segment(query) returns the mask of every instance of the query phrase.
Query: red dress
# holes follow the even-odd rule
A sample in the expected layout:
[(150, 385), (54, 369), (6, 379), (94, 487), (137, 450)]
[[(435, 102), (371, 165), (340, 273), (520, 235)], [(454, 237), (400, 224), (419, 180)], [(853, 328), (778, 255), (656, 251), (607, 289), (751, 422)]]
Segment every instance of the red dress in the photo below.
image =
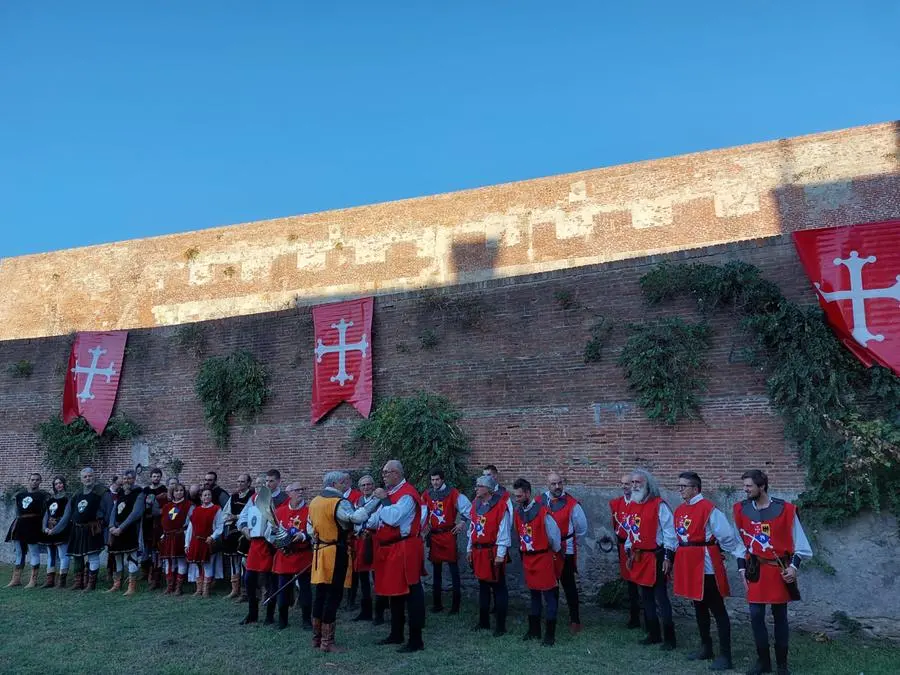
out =
[(457, 536), (451, 532), (456, 523), (459, 492), (456, 488), (450, 488), (448, 494), (440, 499), (433, 498), (431, 489), (425, 492), (425, 502), (428, 509), (428, 516), (430, 528), (430, 535), (429, 560), (433, 563), (440, 563), (444, 562), (453, 563), (458, 561), (457, 542)]
[(471, 534), (471, 549), (473, 572), (480, 581), (497, 582), (497, 569), (494, 564), (497, 554), (497, 540), (501, 523), (507, 512), (506, 506), (508, 498), (501, 497), (485, 514), (478, 514), (477, 509), (478, 501), (473, 502), (470, 517), (472, 523)]
[[(273, 562), (272, 571), (277, 574), (294, 575), (310, 569), (313, 558), (313, 554), (310, 542), (308, 540), (301, 543), (293, 544), (286, 548), (276, 549)], [(279, 524), (294, 534), (298, 532), (306, 533), (309, 508), (305, 502), (299, 509), (291, 508), (289, 501), (276, 508), (275, 514)]]
[(525, 515), (521, 509), (517, 508), (514, 513), (514, 519), (516, 530), (519, 536), (520, 549), (526, 586), (531, 590), (540, 591), (551, 590), (557, 587), (559, 577), (555, 561), (557, 554), (551, 549), (550, 542), (546, 529), (545, 517), (551, 514), (545, 506), (540, 505), (535, 516), (529, 521), (525, 521)]
[(781, 576), (781, 569), (775, 558), (785, 559), (794, 553), (793, 528), (796, 508), (793, 504), (783, 501), (783, 507), (778, 515), (768, 520), (755, 520), (748, 515), (747, 511), (753, 512), (750, 506), (745, 512), (744, 503), (734, 504), (734, 522), (748, 553), (757, 556), (760, 560), (760, 576), (758, 581), (748, 583), (747, 600), (751, 603), (778, 604), (790, 602), (791, 598), (788, 589)]
[(723, 598), (730, 596), (730, 591), (720, 549), (714, 538), (706, 542), (706, 526), (715, 506), (712, 502), (704, 498), (692, 505), (683, 502), (674, 513), (675, 528), (679, 541), (674, 567), (674, 594), (696, 601), (703, 601), (705, 569), (705, 554), (709, 552), (719, 592)]
[(659, 505), (663, 500), (658, 497), (654, 497), (643, 503), (631, 502), (625, 506), (629, 539), (631, 540), (634, 560), (630, 573), (630, 580), (642, 586), (652, 587), (657, 583), (657, 563), (656, 552), (659, 548), (657, 542), (657, 533), (659, 525)]
[(183, 498), (180, 502), (168, 501), (163, 504), (161, 510), (161, 518), (162, 538), (159, 548), (159, 557), (167, 559), (180, 558), (185, 557), (185, 533), (188, 513), (192, 503)]
[(420, 511), (422, 502), (420, 496), (413, 486), (407, 482), (387, 497), (395, 505), (403, 496), (409, 496), (414, 500), (415, 506), (410, 532), (406, 537), (402, 536), (399, 527), (387, 525), (382, 521), (375, 533), (375, 591), (377, 595), (388, 596), (401, 596), (409, 593), (409, 587), (420, 582), (424, 560), (424, 543), (420, 537), (421, 525)]
[(195, 507), (190, 513), (191, 539), (189, 543), (186, 558), (189, 563), (204, 563), (209, 561), (212, 553), (210, 545), (206, 541), (213, 533), (215, 516), (222, 510), (218, 505), (214, 504), (208, 507)]

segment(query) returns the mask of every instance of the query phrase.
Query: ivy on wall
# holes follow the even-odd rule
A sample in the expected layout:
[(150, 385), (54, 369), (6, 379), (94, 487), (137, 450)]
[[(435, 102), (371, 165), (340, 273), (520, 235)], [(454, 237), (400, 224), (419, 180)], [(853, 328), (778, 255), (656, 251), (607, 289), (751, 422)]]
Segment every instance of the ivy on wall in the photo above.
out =
[(203, 405), (205, 420), (216, 444), (221, 448), (226, 447), (229, 437), (229, 423), (233, 418), (245, 423), (254, 420), (265, 404), (269, 394), (267, 369), (248, 350), (240, 349), (227, 356), (207, 358), (201, 365), (197, 375), (195, 389), (198, 397)]
[[(640, 279), (643, 294), (650, 303), (660, 303), (681, 295), (692, 295), (704, 315), (727, 307), (742, 316), (742, 326), (751, 338), (752, 363), (767, 373), (766, 385), (770, 401), (784, 418), (787, 434), (796, 441), (807, 476), (807, 488), (801, 496), (801, 504), (817, 508), (825, 522), (841, 521), (865, 509), (900, 511), (900, 378), (882, 367), (865, 368), (835, 337), (818, 306), (802, 306), (786, 299), (775, 284), (761, 277), (758, 268), (739, 261), (720, 266), (700, 264), (660, 265)], [(643, 378), (649, 380), (653, 365), (647, 362)], [(664, 385), (659, 380), (651, 386), (661, 389)]]

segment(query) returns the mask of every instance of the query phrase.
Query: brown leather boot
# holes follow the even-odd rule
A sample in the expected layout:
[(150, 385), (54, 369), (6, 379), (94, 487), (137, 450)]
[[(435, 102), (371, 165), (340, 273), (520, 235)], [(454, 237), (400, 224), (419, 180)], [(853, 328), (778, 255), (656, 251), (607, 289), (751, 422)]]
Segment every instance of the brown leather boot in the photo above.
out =
[(225, 598), (230, 599), (240, 598), (240, 575), (231, 575), (231, 593)]
[(85, 586), (86, 576), (86, 571), (83, 569), (75, 573), (75, 582), (71, 590), (83, 590)]
[(204, 583), (205, 585), (205, 579), (202, 575), (197, 578), (195, 585), (195, 592), (191, 595), (194, 597), (201, 597), (203, 593)]
[(57, 580), (56, 587), (60, 589), (65, 589), (67, 585), (67, 572), (61, 572)]
[(176, 581), (176, 574), (171, 571), (166, 574), (167, 583), (166, 588), (164, 595), (170, 595), (174, 594), (175, 585)]
[(346, 651), (335, 644), (336, 623), (330, 623), (328, 624), (322, 623), (322, 634), (320, 647), (321, 651), (331, 653), (341, 653)]
[(23, 587), (27, 589), (34, 588), (37, 586), (38, 575), (39, 573), (39, 567), (32, 566), (30, 579), (27, 585)]
[(209, 578), (204, 581), (202, 592), (202, 597), (207, 598), (211, 598), (211, 587), (214, 581), (214, 578)]
[(11, 581), (7, 584), (6, 588), (16, 587), (21, 585), (22, 567), (14, 567), (14, 569)]
[(182, 588), (186, 580), (187, 575), (178, 573), (176, 577), (174, 595), (179, 596), (183, 595)]
[(55, 585), (56, 577), (56, 572), (48, 572), (44, 583), (40, 588), (54, 588), (56, 584)]
[(150, 573), (150, 579), (149, 590), (156, 590), (160, 588), (161, 569), (156, 566), (152, 566)]
[(134, 596), (137, 592), (137, 582), (138, 580), (136, 575), (130, 574), (128, 580), (128, 587), (123, 596)]
[(97, 586), (99, 570), (92, 570), (85, 573), (87, 574), (85, 583), (84, 592), (95, 591)]
[(106, 592), (108, 593), (120, 591), (122, 587), (123, 579), (123, 574), (119, 573), (113, 579), (113, 584)]
[(312, 644), (313, 648), (320, 649), (322, 641), (323, 625), (321, 619), (313, 617), (312, 620)]

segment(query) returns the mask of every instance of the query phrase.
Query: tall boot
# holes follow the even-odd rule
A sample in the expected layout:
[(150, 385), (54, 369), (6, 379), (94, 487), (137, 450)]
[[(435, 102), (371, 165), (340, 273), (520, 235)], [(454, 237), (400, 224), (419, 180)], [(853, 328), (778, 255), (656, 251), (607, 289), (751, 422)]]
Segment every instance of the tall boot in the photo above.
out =
[(417, 651), (424, 650), (424, 643), (422, 637), (422, 627), (418, 625), (414, 626), (411, 625), (409, 629), (409, 638), (408, 642), (397, 650), (400, 653), (409, 653)]
[(41, 588), (54, 588), (56, 584), (56, 572), (47, 572), (45, 581)]
[(321, 646), (322, 636), (322, 622), (320, 618), (312, 617), (312, 647), (318, 650)]
[(176, 572), (169, 570), (166, 575), (166, 590), (164, 591), (164, 595), (170, 595), (174, 594), (175, 585), (176, 579)]
[(346, 651), (342, 648), (338, 647), (335, 643), (336, 623), (330, 623), (328, 624), (322, 623), (322, 632), (320, 648), (322, 652), (335, 653), (340, 653)]
[(185, 583), (187, 575), (178, 573), (176, 576), (175, 584), (174, 595), (179, 596), (183, 595), (183, 584)]
[(776, 662), (777, 670), (776, 668), (777, 675), (789, 675), (788, 662), (788, 646), (780, 646), (776, 644), (775, 648)]
[(714, 655), (713, 650), (711, 637), (705, 636), (701, 638), (701, 646), (697, 651), (688, 655), (688, 660), (695, 661), (712, 659)]
[(710, 666), (710, 671), (723, 671), (733, 669), (733, 665), (731, 647), (731, 638), (730, 621), (723, 625), (717, 623), (720, 648), (720, 653)]
[(58, 589), (65, 589), (67, 585), (67, 570), (59, 574), (56, 585)]
[(192, 597), (201, 597), (203, 593), (203, 589), (205, 578), (201, 573), (197, 578), (195, 585), (195, 591), (192, 595)]
[(670, 621), (663, 624), (663, 643), (661, 647), (661, 651), (673, 651), (676, 647), (676, 640), (674, 623)]
[(137, 594), (137, 585), (138, 579), (135, 574), (129, 574), (127, 590), (123, 593), (123, 597), (128, 596), (132, 596)]
[(541, 637), (540, 616), (528, 615), (528, 629), (521, 640), (526, 641), (534, 639), (540, 639)]
[(662, 639), (660, 627), (660, 623), (658, 619), (646, 619), (647, 635), (639, 644), (646, 645), (658, 644), (662, 642)]
[(32, 566), (30, 579), (27, 585), (24, 586), (24, 588), (28, 589), (36, 587), (39, 573), (39, 566)]
[(236, 600), (236, 602), (243, 603), (249, 601), (245, 579), (241, 576), (240, 583), (240, 596)]
[(145, 560), (140, 564), (141, 572), (140, 581), (149, 581), (152, 571), (151, 567), (153, 563), (149, 560)]
[(629, 619), (626, 625), (626, 628), (631, 629), (636, 629), (641, 627), (640, 614), (640, 608), (639, 604), (631, 604), (629, 608)]
[(120, 591), (122, 587), (123, 579), (123, 575), (124, 574), (120, 573), (115, 575), (112, 586), (106, 591), (108, 593)]
[(494, 608), (496, 609), (495, 622), (495, 629), (493, 633), (493, 637), (500, 637), (506, 634), (506, 625), (507, 611)]
[(388, 603), (387, 597), (375, 595), (375, 608), (374, 612), (373, 625), (383, 625), (385, 622), (384, 616)]
[(431, 612), (436, 613), (442, 612), (444, 608), (442, 604), (442, 590), (440, 586), (435, 585), (433, 588), (433, 602)]
[(160, 588), (161, 569), (159, 566), (153, 565), (150, 570), (150, 573), (149, 577), (150, 581), (148, 589), (152, 591)]
[(21, 585), (22, 567), (16, 566), (13, 571), (12, 579), (6, 586), (6, 588), (16, 587)]
[(490, 629), (490, 611), (487, 609), (479, 609), (479, 619), (475, 626), (473, 626), (472, 630), (475, 631), (479, 630)]
[(284, 604), (278, 607), (278, 620), (277, 629), (282, 630), (288, 627), (288, 618), (289, 608), (287, 604)]
[(211, 588), (215, 580), (214, 578), (205, 578), (203, 589), (202, 597), (207, 598), (211, 598)]
[(86, 580), (84, 588), (84, 592), (91, 592), (95, 591), (97, 586), (98, 580), (99, 570), (88, 570), (86, 573)]
[(312, 609), (311, 605), (307, 604), (305, 605), (301, 605), (302, 625), (303, 630), (312, 630), (311, 613)]
[(389, 635), (376, 643), (380, 645), (398, 644), (403, 644), (404, 640), (404, 630), (405, 618), (403, 613), (394, 611), (392, 607), (391, 614), (391, 630)]
[(358, 615), (351, 620), (355, 622), (370, 620), (373, 618), (372, 611), (372, 603), (371, 599), (362, 599), (360, 605), (360, 611)]
[(230, 594), (225, 597), (228, 599), (234, 599), (240, 597), (240, 575), (232, 574), (230, 579), (231, 583), (231, 590)]
[(267, 603), (265, 606), (266, 608), (266, 616), (264, 621), (264, 625), (270, 625), (274, 624), (274, 617), (277, 599), (278, 598), (272, 598), (272, 601)]
[(772, 672), (771, 655), (768, 646), (764, 648), (757, 647), (757, 661), (746, 671), (748, 675), (759, 675)]
[(553, 646), (555, 643), (556, 623), (556, 619), (550, 620), (548, 619), (545, 624), (545, 636), (542, 642), (543, 646)]
[(74, 573), (75, 582), (71, 590), (83, 590), (85, 586), (86, 576), (86, 572), (83, 568)]
[(461, 591), (455, 590), (452, 593), (452, 603), (451, 608), (449, 612), (450, 615), (455, 615), (459, 614), (461, 601)]

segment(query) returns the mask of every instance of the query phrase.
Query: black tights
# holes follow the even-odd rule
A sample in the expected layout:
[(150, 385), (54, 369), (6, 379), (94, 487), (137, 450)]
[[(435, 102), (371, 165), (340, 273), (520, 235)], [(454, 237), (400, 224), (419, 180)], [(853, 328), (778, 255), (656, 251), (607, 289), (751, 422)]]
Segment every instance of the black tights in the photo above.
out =
[(502, 612), (504, 617), (508, 610), (508, 591), (504, 567), (495, 568), (499, 571), (497, 581), (493, 582), (488, 582), (479, 580), (479, 608), (484, 611), (489, 611), (491, 598), (493, 594), (494, 606), (498, 614)]
[(641, 598), (647, 622), (657, 621), (659, 617), (666, 624), (672, 623), (672, 610), (667, 591), (667, 580), (661, 569), (663, 555), (660, 551), (657, 555), (657, 566), (656, 583), (653, 587), (640, 586)]
[(569, 612), (570, 623), (580, 624), (579, 601), (576, 577), (577, 570), (576, 563), (576, 556), (573, 554), (566, 554), (564, 558), (564, 562), (562, 574), (560, 580), (565, 596)]
[(531, 616), (541, 617), (542, 611), (542, 604), (546, 605), (546, 619), (549, 621), (555, 621), (557, 617), (559, 598), (559, 587), (553, 589), (541, 591), (535, 590), (530, 591), (531, 604), (529, 614)]
[[(768, 632), (765, 620), (766, 604), (758, 603), (750, 603), (749, 608), (752, 631), (757, 648), (768, 650), (769, 646)], [(774, 640), (776, 649), (781, 648), (787, 651), (789, 640), (789, 627), (787, 615), (787, 603), (770, 605), (774, 623)]]
[(348, 562), (348, 555), (346, 547), (337, 545), (331, 582), (316, 584), (316, 592), (312, 616), (321, 620), (323, 624), (331, 624), (335, 622), (338, 609), (342, 600)]
[(390, 638), (397, 641), (402, 641), (404, 636), (404, 626), (406, 622), (405, 614), (408, 609), (409, 621), (409, 646), (422, 646), (422, 630), (425, 620), (425, 599), (423, 586), (420, 582), (408, 587), (408, 594), (401, 596), (393, 596), (389, 598), (389, 602), (391, 614), (391, 625)]
[(702, 644), (711, 644), (711, 614), (715, 619), (721, 645), (730, 645), (731, 635), (730, 620), (722, 597), (719, 591), (714, 574), (706, 574), (704, 578), (704, 587), (703, 600), (693, 602), (697, 622)]

